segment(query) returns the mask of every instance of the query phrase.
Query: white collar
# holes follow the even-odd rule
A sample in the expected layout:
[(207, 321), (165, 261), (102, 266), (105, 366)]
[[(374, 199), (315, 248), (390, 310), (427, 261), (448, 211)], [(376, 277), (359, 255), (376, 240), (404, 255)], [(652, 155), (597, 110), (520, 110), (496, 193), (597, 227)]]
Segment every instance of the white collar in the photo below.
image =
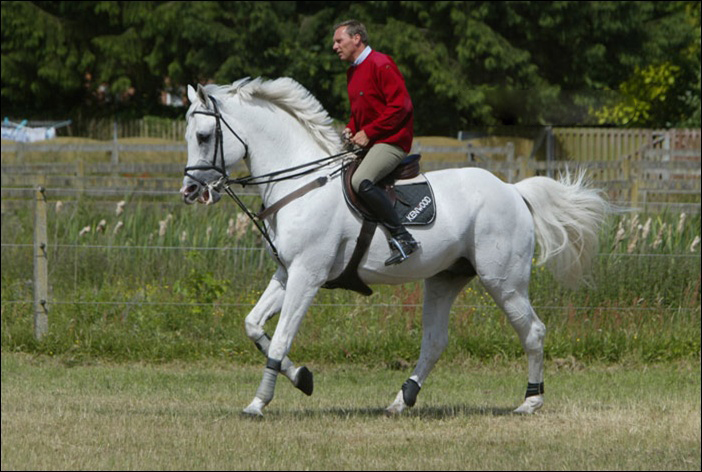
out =
[(352, 66), (357, 66), (361, 64), (368, 56), (372, 51), (371, 47), (370, 46), (366, 46), (362, 53), (359, 56), (353, 63)]

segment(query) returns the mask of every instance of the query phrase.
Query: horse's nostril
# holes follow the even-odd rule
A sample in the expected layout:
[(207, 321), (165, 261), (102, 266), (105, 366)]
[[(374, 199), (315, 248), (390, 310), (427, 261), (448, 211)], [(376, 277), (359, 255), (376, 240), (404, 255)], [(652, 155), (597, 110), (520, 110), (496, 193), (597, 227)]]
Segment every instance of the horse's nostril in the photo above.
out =
[(180, 191), (183, 197), (183, 200), (187, 203), (192, 203), (196, 200), (200, 193), (200, 186), (196, 184), (190, 184), (192, 185), (184, 186)]
[(190, 197), (195, 194), (196, 196), (199, 192), (199, 186), (195, 184), (190, 184), (192, 185), (185, 186), (180, 190), (181, 194), (186, 198)]

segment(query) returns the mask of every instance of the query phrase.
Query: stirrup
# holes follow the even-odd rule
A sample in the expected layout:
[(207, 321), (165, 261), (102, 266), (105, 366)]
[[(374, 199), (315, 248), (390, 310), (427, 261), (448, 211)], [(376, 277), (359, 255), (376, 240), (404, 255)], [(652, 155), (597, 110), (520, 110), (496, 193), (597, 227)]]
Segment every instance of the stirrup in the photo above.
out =
[(393, 253), (390, 258), (385, 261), (386, 266), (402, 263), (405, 260), (419, 247), (419, 243), (413, 239), (407, 240), (399, 240), (393, 237), (388, 240), (390, 248)]

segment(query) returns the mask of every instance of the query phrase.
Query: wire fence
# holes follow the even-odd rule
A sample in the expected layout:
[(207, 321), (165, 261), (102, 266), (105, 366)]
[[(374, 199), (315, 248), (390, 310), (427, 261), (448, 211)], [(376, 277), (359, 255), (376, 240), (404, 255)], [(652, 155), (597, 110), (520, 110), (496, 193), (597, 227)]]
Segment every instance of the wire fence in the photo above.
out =
[[(267, 250), (263, 247), (214, 247), (202, 246), (122, 245), (70, 244), (53, 243), (46, 246), (48, 250), (66, 249), (77, 250), (122, 251), (168, 251), (239, 252), (252, 253), (263, 258), (268, 256)], [(211, 303), (183, 302), (152, 302), (144, 300), (100, 301), (93, 300), (89, 301), (72, 300), (68, 301), (52, 300), (51, 305), (134, 306), (153, 306), (209, 307), (214, 306), (222, 308), (252, 308), (255, 303), (231, 303), (219, 301)], [(687, 254), (673, 253), (639, 253), (635, 254), (619, 253), (598, 253), (598, 259), (664, 259), (700, 261), (700, 255), (696, 253)], [(562, 305), (539, 305), (534, 307), (536, 311), (551, 310), (561, 310), (590, 311), (596, 309), (606, 311), (626, 310), (636, 312), (648, 312), (660, 310), (656, 307), (628, 306), (600, 306), (586, 305), (582, 306)], [(363, 304), (369, 307), (380, 308), (422, 308), (422, 303), (389, 303), (374, 301)], [(340, 303), (312, 303), (313, 307), (357, 307), (358, 301)], [(453, 306), (454, 309), (493, 309), (495, 305), (462, 304), (458, 303)], [(34, 244), (20, 243), (2, 243), (2, 249), (13, 248), (30, 250), (34, 248)], [(2, 304), (31, 304), (34, 300), (2, 300)], [(698, 311), (700, 307), (680, 307), (679, 311)]]
[[(49, 241), (45, 234), (38, 240), (35, 231), (35, 238), (32, 243), (20, 241), (2, 242), (3, 261), (7, 250), (33, 250), (36, 264), (37, 254), (43, 254), (45, 263), (54, 264), (47, 255), (59, 250), (76, 251), (72, 262), (64, 257), (60, 263), (74, 263), (74, 287), (78, 286), (78, 266), (86, 257), (77, 255), (82, 251), (92, 251), (103, 253), (143, 251), (150, 252), (164, 252), (228, 253), (243, 254), (236, 263), (237, 270), (245, 272), (272, 273), (275, 265), (264, 246), (243, 246), (234, 241), (230, 244), (211, 245), (193, 244), (164, 244), (156, 242), (152, 244), (96, 244), (89, 242), (78, 244), (59, 241)], [(35, 314), (39, 312), (46, 320), (47, 304), (57, 307), (71, 305), (75, 306), (174, 307), (204, 307), (215, 306), (220, 308), (251, 309), (255, 302), (237, 302), (229, 303), (219, 300), (213, 303), (199, 303), (195, 301), (158, 301), (129, 298), (122, 300), (85, 300), (69, 299), (64, 295), (49, 299), (50, 287), (48, 272), (45, 268), (46, 274), (38, 279), (35, 271), (33, 283), (43, 295), (35, 295), (35, 300), (15, 299), (2, 299), (3, 306), (8, 305), (34, 304)], [(126, 194), (137, 198), (140, 205), (157, 205), (162, 208), (171, 206), (184, 207), (176, 190), (128, 188), (65, 188), (48, 190), (54, 199), (59, 195), (76, 197), (65, 204), (114, 205), (115, 197), (121, 198)], [(9, 201), (3, 198), (3, 218), (11, 203), (17, 208), (26, 208), (29, 204), (35, 203), (35, 218), (39, 207), (43, 208), (44, 230), (46, 234), (46, 215), (48, 203), (43, 188), (38, 198), (38, 189), (29, 187), (3, 188), (3, 197), (13, 195)], [(563, 305), (554, 300), (555, 304), (537, 304), (534, 308), (538, 311), (568, 311), (583, 312), (598, 310), (604, 312), (615, 312), (619, 310), (643, 314), (660, 310), (660, 307), (631, 305), (623, 306), (594, 306), (590, 304)], [(643, 261), (669, 259), (680, 261), (697, 261), (696, 270), (699, 275), (699, 249), (690, 253), (661, 253), (639, 252), (634, 254), (622, 253), (602, 253), (597, 256), (604, 261), (617, 258)], [(373, 308), (420, 308), (422, 304), (400, 302), (382, 303), (376, 300), (360, 302), (354, 299), (340, 303), (329, 303), (323, 300), (311, 306), (317, 307), (355, 307), (360, 303)], [(454, 310), (482, 310), (495, 309), (494, 305), (456, 303)], [(684, 313), (699, 312), (699, 302), (694, 306), (680, 306), (674, 309)], [(257, 197), (255, 190), (246, 189), (238, 193), (242, 196)], [(108, 200), (84, 198), (87, 195), (104, 197)], [(71, 270), (60, 269), (60, 273), (70, 273)], [(132, 267), (133, 272), (140, 272), (139, 267)], [(27, 198), (28, 193), (36, 198)], [(175, 197), (166, 200), (160, 197)]]

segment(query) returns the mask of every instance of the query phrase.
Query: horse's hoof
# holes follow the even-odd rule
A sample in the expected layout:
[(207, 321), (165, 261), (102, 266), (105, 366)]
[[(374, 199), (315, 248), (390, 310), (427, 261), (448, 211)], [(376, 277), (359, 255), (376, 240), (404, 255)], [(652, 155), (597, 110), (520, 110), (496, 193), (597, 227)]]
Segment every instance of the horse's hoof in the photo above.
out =
[(513, 411), (513, 413), (518, 414), (533, 414), (543, 406), (543, 395), (536, 395), (534, 396), (527, 397), (522, 405)]
[(404, 401), (403, 397), (403, 393), (401, 390), (396, 397), (392, 404), (385, 409), (385, 414), (388, 416), (396, 416), (401, 414), (407, 406)]
[(314, 389), (313, 376), (312, 372), (304, 366), (302, 366), (297, 371), (295, 380), (294, 384), (296, 388), (297, 388), (310, 397), (312, 394)]
[(242, 415), (249, 417), (256, 418), (263, 417), (263, 407), (265, 406), (261, 400), (256, 398), (242, 411)]

